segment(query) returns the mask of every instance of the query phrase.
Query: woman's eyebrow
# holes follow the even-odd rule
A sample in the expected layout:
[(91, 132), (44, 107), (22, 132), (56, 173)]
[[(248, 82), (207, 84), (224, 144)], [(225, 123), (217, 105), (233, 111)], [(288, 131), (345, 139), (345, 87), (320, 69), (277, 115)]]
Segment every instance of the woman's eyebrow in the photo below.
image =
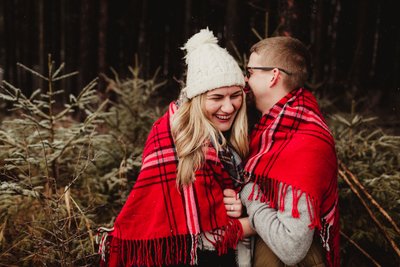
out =
[(223, 97), (224, 95), (223, 94), (213, 93), (206, 96), (209, 97)]
[[(208, 96), (206, 97), (223, 97), (226, 95), (224, 94), (215, 93), (211, 93), (206, 95)], [(240, 89), (236, 91), (229, 95), (232, 95), (241, 94), (242, 90)]]

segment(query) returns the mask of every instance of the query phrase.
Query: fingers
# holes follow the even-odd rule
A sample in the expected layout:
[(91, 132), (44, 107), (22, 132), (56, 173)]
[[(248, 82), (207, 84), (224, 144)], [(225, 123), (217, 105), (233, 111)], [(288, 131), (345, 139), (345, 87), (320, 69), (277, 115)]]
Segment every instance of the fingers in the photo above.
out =
[(229, 205), (225, 205), (225, 207), (227, 211), (227, 215), (234, 218), (239, 218), (242, 214), (242, 205), (240, 204), (227, 204)]
[(224, 189), (223, 193), (224, 195), (224, 197), (236, 197), (237, 195), (238, 194), (234, 191), (236, 190), (230, 189)]
[(234, 196), (225, 196), (223, 199), (224, 204), (229, 205), (236, 204), (241, 205), (241, 201), (239, 197), (237, 197), (236, 192)]
[(225, 207), (227, 211), (227, 215), (234, 218), (239, 218), (242, 214), (243, 207), (240, 198), (239, 198), (237, 193), (232, 189), (225, 189), (223, 192), (224, 196), (223, 201), (225, 205)]

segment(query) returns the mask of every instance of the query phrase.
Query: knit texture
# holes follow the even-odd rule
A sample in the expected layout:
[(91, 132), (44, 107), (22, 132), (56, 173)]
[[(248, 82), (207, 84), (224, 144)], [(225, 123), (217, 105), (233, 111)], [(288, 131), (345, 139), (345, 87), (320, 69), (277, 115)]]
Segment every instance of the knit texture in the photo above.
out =
[(170, 120), (176, 108), (175, 104), (171, 102), (168, 112), (155, 123), (149, 135), (144, 148), (141, 172), (126, 202), (114, 223), (110, 248), (109, 266), (160, 266), (176, 264), (195, 264), (197, 259), (197, 246), (200, 233), (209, 232), (213, 236), (210, 240), (220, 255), (226, 254), (229, 248), (235, 248), (242, 235), (242, 229), (239, 221), (228, 217), (223, 201), (223, 189), (227, 188), (238, 189), (233, 186), (232, 180), (220, 161), (214, 148), (210, 145), (204, 147), (205, 153), (205, 164), (195, 172), (195, 181), (188, 186), (178, 187), (176, 180), (176, 171), (178, 161), (170, 129)]
[(263, 202), (268, 202), (271, 207), (281, 211), (285, 210), (285, 197), (288, 186), (292, 187), (292, 217), (299, 218), (298, 203), (301, 196), (305, 193), (311, 223), (309, 227), (316, 228), (319, 232), (323, 246), (326, 250), (326, 255), (328, 266), (339, 266), (339, 224), (338, 201), (337, 172), (337, 161), (334, 142), (333, 138), (321, 114), (315, 97), (307, 90), (301, 88), (292, 91), (271, 108), (268, 114), (264, 115), (251, 133), (250, 154), (245, 166), (245, 174), (259, 186), (260, 190), (253, 190), (248, 199), (259, 199)]
[(192, 36), (187, 42), (182, 49), (186, 51), (186, 55), (185, 58), (187, 66), (186, 86), (183, 90), (184, 95), (189, 99), (213, 89), (236, 85), (244, 88), (245, 83), (243, 74), (235, 59), (228, 53), (226, 49), (222, 48), (217, 44), (218, 40), (208, 28), (207, 28)]

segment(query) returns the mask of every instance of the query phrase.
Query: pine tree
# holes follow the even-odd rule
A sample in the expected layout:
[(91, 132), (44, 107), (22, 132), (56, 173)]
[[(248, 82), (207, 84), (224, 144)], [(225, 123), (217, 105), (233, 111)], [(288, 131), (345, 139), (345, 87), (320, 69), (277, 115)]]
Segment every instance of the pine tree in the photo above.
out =
[(127, 174), (132, 172), (132, 181), (140, 166), (140, 157), (132, 158), (131, 155), (140, 155), (148, 131), (159, 112), (156, 106), (146, 107), (151, 95), (161, 84), (157, 84), (153, 81), (144, 81), (136, 75), (131, 80), (123, 81), (109, 79), (111, 90), (118, 94), (112, 102), (108, 99), (103, 100), (95, 89), (97, 83), (96, 79), (83, 88), (77, 96), (69, 95), (65, 101), (64, 90), (57, 88), (61, 80), (74, 77), (78, 72), (63, 74), (64, 64), (56, 68), (49, 55), (48, 62), (48, 75), (43, 75), (22, 64), (17, 64), (21, 68), (47, 83), (47, 90), (37, 89), (29, 97), (24, 95), (22, 90), (4, 80), (0, 97), (11, 105), (12, 115), (1, 122), (0, 131), (0, 255), (3, 264), (23, 266), (81, 266), (96, 265), (98, 258), (96, 251), (94, 232), (98, 226), (112, 222), (130, 189), (127, 183)]

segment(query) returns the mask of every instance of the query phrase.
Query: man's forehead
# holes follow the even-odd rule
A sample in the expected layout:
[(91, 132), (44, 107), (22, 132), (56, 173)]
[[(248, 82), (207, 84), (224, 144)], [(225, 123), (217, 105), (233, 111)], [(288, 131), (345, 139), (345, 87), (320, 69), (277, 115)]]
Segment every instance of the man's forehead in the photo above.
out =
[(249, 60), (247, 65), (250, 66), (257, 66), (262, 65), (264, 64), (266, 60), (265, 56), (259, 53), (254, 52), (250, 54)]

